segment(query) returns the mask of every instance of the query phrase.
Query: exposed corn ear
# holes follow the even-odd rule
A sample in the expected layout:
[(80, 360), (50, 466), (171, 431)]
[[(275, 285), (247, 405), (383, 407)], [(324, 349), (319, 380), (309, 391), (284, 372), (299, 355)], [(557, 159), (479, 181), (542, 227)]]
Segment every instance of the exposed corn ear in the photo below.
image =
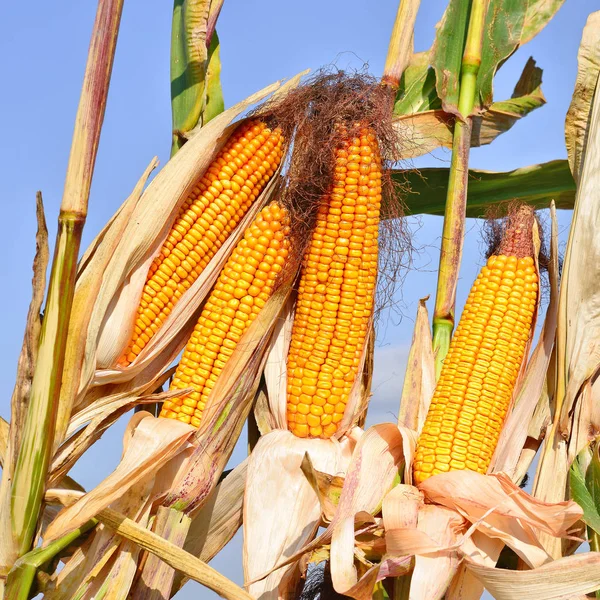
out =
[(526, 206), (510, 219), (503, 241), (496, 255), (490, 257), (473, 285), (441, 372), (417, 447), (414, 465), (414, 477), (417, 484), (437, 473), (467, 469), (486, 474), (496, 447), (531, 333), (532, 322), (538, 299), (538, 275), (534, 261), (532, 237), (533, 211)]
[(272, 294), (276, 278), (282, 270), (289, 252), (290, 243), (289, 236), (290, 231), (288, 211), (274, 202), (263, 209), (239, 242), (221, 273), (213, 291), (208, 298), (179, 364), (170, 389), (180, 389), (193, 388), (193, 392), (185, 396), (168, 400), (164, 403), (160, 417), (175, 418), (198, 427), (209, 395), (218, 377), (237, 345), (243, 334)]
[(381, 200), (381, 160), (377, 141), (373, 132), (363, 128), (358, 137), (346, 141), (336, 152), (334, 179), (331, 192), (321, 203), (309, 246), (304, 257), (288, 361), (288, 389), (287, 418), (289, 428), (296, 436), (329, 438), (336, 432), (342, 419), (353, 383), (357, 375), (373, 310), (378, 254), (378, 230)]
[(158, 330), (186, 290), (191, 286), (245, 214), (279, 166), (283, 152), (283, 139), (280, 129), (271, 130), (262, 121), (249, 121), (239, 127), (221, 151), (180, 209), (174, 224), (162, 248), (150, 267), (139, 306), (132, 338), (119, 364), (126, 366), (132, 362)]

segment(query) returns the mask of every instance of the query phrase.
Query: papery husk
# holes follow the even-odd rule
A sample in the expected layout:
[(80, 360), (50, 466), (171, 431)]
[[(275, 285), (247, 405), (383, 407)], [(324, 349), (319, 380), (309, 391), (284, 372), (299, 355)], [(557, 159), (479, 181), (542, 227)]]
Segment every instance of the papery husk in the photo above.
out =
[(496, 600), (548, 600), (584, 600), (585, 594), (600, 589), (600, 553), (590, 552), (559, 559), (535, 569), (520, 571), (508, 570), (488, 567), (470, 562), (465, 563), (469, 569), (485, 586), (493, 595)]
[[(373, 514), (379, 511), (385, 496), (401, 472), (406, 480), (410, 480), (412, 460), (416, 443), (416, 433), (391, 423), (374, 425), (362, 434), (352, 429), (352, 436), (357, 440), (345, 478), (337, 509), (325, 532), (290, 556), (273, 565), (251, 581), (260, 581), (273, 571), (289, 565), (295, 565), (303, 555), (327, 544), (331, 544), (330, 561), (332, 579), (336, 591), (359, 600), (370, 598), (376, 582), (386, 577), (396, 576), (409, 572), (411, 557), (388, 557), (368, 570), (359, 578), (354, 566), (355, 530), (355, 518), (360, 523), (373, 522)], [(348, 435), (342, 442), (351, 441)]]
[[(192, 522), (184, 544), (183, 549), (205, 562), (210, 562), (233, 537), (242, 525), (243, 499), (247, 473), (248, 459), (245, 459), (219, 483), (202, 508), (192, 515)], [(172, 596), (184, 585), (187, 579), (181, 572), (176, 572), (171, 593)]]
[(345, 479), (337, 512), (328, 530), (331, 534), (331, 552), (330, 565), (333, 584), (337, 592), (345, 594), (358, 583), (358, 576), (354, 564), (354, 532), (355, 516), (360, 512), (374, 514), (381, 507), (384, 497), (391, 488), (399, 473), (403, 472), (405, 481), (410, 481), (412, 460), (417, 436), (409, 430), (388, 423), (376, 425), (368, 429), (360, 438), (355, 449)]
[[(441, 600), (458, 568), (460, 560), (458, 550), (441, 550), (436, 554), (419, 555), (415, 556), (415, 565), (412, 575), (410, 589), (410, 600)], [(422, 505), (418, 513), (417, 530), (422, 532), (442, 547), (454, 545), (465, 528), (465, 521), (454, 511), (443, 507), (432, 505)]]
[(147, 412), (138, 412), (132, 418), (125, 433), (123, 443), (124, 447), (123, 458), (113, 473), (92, 490), (79, 499), (75, 504), (64, 509), (49, 526), (46, 531), (44, 540), (45, 544), (81, 526), (105, 507), (107, 507), (129, 489), (145, 480), (152, 482), (160, 468), (186, 449), (195, 431), (193, 427), (172, 419), (156, 419)]
[(104, 404), (102, 401), (94, 403), (88, 410), (81, 411), (76, 417), (83, 417), (87, 420), (92, 417), (86, 427), (82, 428), (80, 423), (83, 419), (73, 419), (67, 431), (67, 438), (57, 451), (53, 459), (48, 485), (53, 486), (57, 484), (87, 450), (92, 445), (101, 437), (103, 433), (123, 415), (136, 406), (163, 401), (169, 398), (183, 395), (184, 390), (175, 390), (162, 393), (141, 397), (131, 396)]
[(539, 541), (539, 537), (542, 532), (557, 538), (568, 536), (571, 529), (583, 514), (581, 509), (575, 502), (569, 501), (554, 503), (542, 502), (519, 488), (504, 474), (484, 475), (466, 470), (449, 472), (433, 476), (421, 483), (419, 488), (431, 502), (451, 508), (475, 526), (477, 530), (489, 537), (501, 540), (512, 549), (532, 568), (542, 565), (552, 559)]
[[(279, 588), (283, 581), (294, 569), (295, 565), (270, 572), (274, 567), (300, 550), (312, 539), (321, 520), (321, 513), (318, 497), (300, 468), (306, 452), (317, 470), (334, 475), (343, 475), (350, 450), (334, 439), (329, 440), (296, 438), (290, 431), (276, 430), (260, 438), (249, 459), (243, 509), (244, 535), (244, 547), (243, 554), (244, 576), (249, 593), (258, 600), (275, 600), (288, 597)], [(267, 572), (271, 573), (262, 580), (253, 581)], [(289, 580), (283, 587), (288, 588)]]
[(426, 304), (427, 297), (419, 300), (412, 341), (407, 362), (406, 372), (403, 387), (398, 420), (399, 425), (420, 433), (424, 424), (436, 383), (435, 374), (435, 362), (433, 353), (431, 332)]
[(600, 31), (600, 12), (593, 12), (588, 18), (584, 28), (578, 52), (578, 69), (573, 96), (566, 116), (565, 127), (565, 139), (570, 167), (576, 182), (579, 182), (590, 119), (592, 102), (600, 69), (600, 48), (597, 42)]
[[(582, 163), (574, 210), (563, 267), (559, 302), (556, 346), (557, 368), (555, 387), (556, 391), (554, 421), (547, 435), (536, 475), (534, 495), (549, 502), (566, 498), (569, 461), (569, 441), (573, 428), (573, 415), (579, 411), (575, 404), (582, 401), (582, 392), (587, 382), (595, 379), (600, 363), (600, 302), (597, 290), (597, 282), (600, 277), (600, 243), (597, 233), (600, 222), (600, 210), (596, 198), (600, 168), (600, 96), (595, 94), (582, 156)], [(561, 546), (554, 538), (543, 539), (545, 545), (555, 558), (559, 558), (563, 552)]]
[[(127, 202), (110, 224), (93, 243), (81, 266), (76, 293), (76, 317), (72, 321), (69, 345), (73, 353), (69, 363), (70, 369), (63, 385), (62, 402), (65, 406), (58, 430), (64, 431), (73, 405), (81, 404), (86, 389), (93, 379), (104, 384), (117, 381), (127, 381), (149, 370), (143, 379), (150, 381), (175, 358), (189, 336), (180, 330), (195, 314), (198, 305), (210, 288), (209, 280), (215, 278), (229, 251), (258, 207), (272, 191), (274, 183), (266, 190), (205, 270), (171, 313), (163, 326), (134, 363), (125, 369), (113, 367), (129, 340), (140, 296), (150, 264), (164, 241), (179, 207), (237, 125), (228, 125), (250, 106), (276, 91), (282, 93), (299, 83), (300, 74), (281, 87), (278, 81), (217, 116), (195, 134), (167, 164), (140, 197)], [(109, 260), (113, 255), (119, 256), (119, 261)]]

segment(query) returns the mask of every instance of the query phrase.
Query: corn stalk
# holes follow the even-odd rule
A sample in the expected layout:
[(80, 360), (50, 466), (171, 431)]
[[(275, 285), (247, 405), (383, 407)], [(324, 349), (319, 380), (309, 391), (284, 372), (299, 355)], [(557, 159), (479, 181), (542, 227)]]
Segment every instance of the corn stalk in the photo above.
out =
[(89, 194), (106, 103), (122, 8), (124, 0), (99, 0), (76, 121), (59, 218), (57, 237), (43, 322), (41, 328), (38, 355), (19, 449), (9, 447), (9, 454), (18, 455), (11, 481), (6, 469), (3, 474), (1, 505), (3, 541), (0, 547), (0, 576), (5, 577), (15, 560), (29, 551), (33, 545), (50, 461), (54, 447), (54, 437), (69, 321), (74, 290), (76, 269), (82, 230), (86, 219)]
[(436, 359), (436, 378), (440, 374), (442, 362), (447, 354), (454, 325), (454, 316), (457, 284), (463, 247), (468, 179), (468, 168), (472, 123), (471, 114), (475, 105), (477, 89), (477, 80), (481, 59), (485, 19), (489, 0), (473, 0), (471, 4), (465, 47), (462, 59), (458, 108), (458, 113), (454, 124), (452, 154), (445, 211), (435, 308), (433, 319), (433, 346)]

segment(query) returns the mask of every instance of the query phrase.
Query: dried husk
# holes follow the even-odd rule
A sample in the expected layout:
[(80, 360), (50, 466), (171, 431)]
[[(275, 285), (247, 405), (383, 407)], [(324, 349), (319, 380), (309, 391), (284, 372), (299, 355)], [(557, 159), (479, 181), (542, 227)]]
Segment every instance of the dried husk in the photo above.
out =
[(432, 346), (432, 339), (427, 308), (425, 303), (428, 297), (419, 300), (411, 347), (409, 352), (398, 418), (399, 425), (420, 433), (423, 426), (435, 387), (435, 364)]
[(123, 458), (113, 473), (104, 480), (95, 488), (83, 496), (71, 506), (65, 508), (49, 526), (45, 532), (44, 545), (82, 525), (116, 500), (127, 490), (143, 481), (153, 481), (160, 468), (186, 449), (191, 440), (195, 430), (190, 426), (175, 420), (165, 419), (156, 419), (147, 412), (139, 412), (132, 417), (124, 436), (124, 447)]
[[(276, 600), (281, 597), (279, 587), (283, 579), (294, 567), (270, 571), (278, 564), (294, 555), (310, 541), (316, 532), (321, 519), (321, 512), (317, 496), (300, 467), (307, 452), (315, 468), (320, 471), (334, 475), (343, 475), (348, 453), (337, 440), (302, 439), (285, 430), (275, 430), (260, 438), (249, 459), (243, 510), (244, 534), (244, 548), (243, 553), (244, 575), (248, 592), (258, 600)], [(249, 583), (269, 572), (264, 579)]]
[[(190, 324), (202, 299), (206, 295), (233, 245), (264, 200), (272, 193), (277, 177), (266, 190), (189, 291), (176, 306), (159, 332), (144, 349), (136, 361), (125, 369), (113, 368), (129, 339), (139, 299), (149, 266), (166, 237), (179, 206), (237, 125), (228, 125), (244, 110), (277, 90), (281, 93), (299, 83), (300, 74), (281, 87), (279, 81), (222, 113), (198, 131), (168, 163), (139, 197), (144, 180), (111, 222), (93, 243), (81, 264), (76, 293), (76, 313), (72, 320), (69, 346), (73, 352), (63, 387), (62, 402), (64, 406), (58, 429), (64, 432), (73, 406), (86, 404), (85, 393), (90, 383), (100, 384), (137, 380), (129, 386), (130, 390), (145, 384), (149, 386), (176, 356), (189, 336), (185, 326)], [(119, 256), (119, 261), (109, 260), (114, 255)]]

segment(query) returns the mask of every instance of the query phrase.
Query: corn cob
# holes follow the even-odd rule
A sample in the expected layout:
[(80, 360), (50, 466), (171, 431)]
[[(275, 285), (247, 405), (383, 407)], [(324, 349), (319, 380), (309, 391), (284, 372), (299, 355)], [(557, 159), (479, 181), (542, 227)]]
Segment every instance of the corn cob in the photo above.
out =
[(276, 203), (272, 203), (263, 209), (237, 245), (222, 271), (213, 291), (208, 298), (175, 373), (170, 389), (181, 389), (192, 388), (194, 391), (185, 396), (166, 401), (160, 413), (162, 417), (175, 418), (198, 427), (210, 393), (218, 377), (243, 334), (272, 294), (276, 277), (282, 270), (289, 251), (289, 217), (287, 211)]
[(378, 229), (381, 200), (381, 163), (376, 136), (364, 128), (358, 137), (348, 140), (336, 151), (334, 179), (331, 192), (320, 205), (315, 226), (303, 263), (287, 364), (288, 384), (287, 420), (289, 429), (297, 436), (329, 438), (336, 432), (342, 419), (351, 389), (358, 372), (373, 308), (378, 256)]
[(440, 375), (416, 450), (414, 465), (414, 479), (417, 484), (437, 473), (467, 469), (486, 474), (496, 447), (529, 339), (538, 297), (538, 277), (533, 257), (532, 231), (533, 212), (525, 206), (509, 222), (504, 239), (497, 254), (490, 257), (473, 285)]
[(138, 310), (132, 338), (119, 364), (125, 367), (132, 362), (158, 330), (184, 293), (194, 282), (242, 218), (277, 169), (283, 155), (283, 138), (279, 129), (271, 130), (261, 121), (251, 121), (244, 124), (234, 133), (180, 209), (174, 224), (163, 246), (150, 267)]

